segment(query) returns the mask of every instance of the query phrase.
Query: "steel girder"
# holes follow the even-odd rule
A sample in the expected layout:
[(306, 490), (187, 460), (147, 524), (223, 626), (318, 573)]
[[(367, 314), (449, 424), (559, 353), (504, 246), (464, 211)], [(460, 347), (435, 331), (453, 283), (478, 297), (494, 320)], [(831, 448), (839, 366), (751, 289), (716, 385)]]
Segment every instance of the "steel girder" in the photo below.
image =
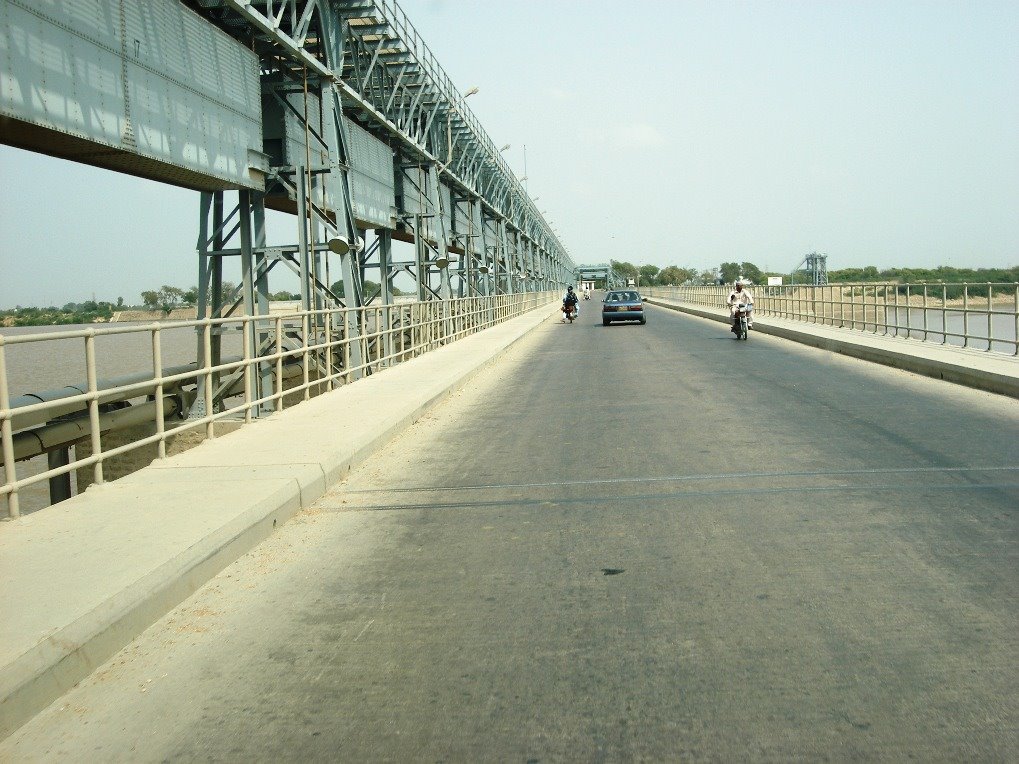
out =
[[(482, 292), (482, 275), (494, 293), (546, 288), (562, 284), (573, 270), (572, 260), (419, 34), (394, 0), (185, 0), (188, 5), (259, 53), (264, 76), (277, 76), (317, 98), (321, 107), (320, 124), (307, 126), (307, 135), (315, 137), (329, 159), (322, 168), (309, 161), (301, 173), (297, 167), (276, 167), (269, 182), (294, 198), (294, 209), (305, 221), (301, 259), (315, 261), (322, 239), (340, 236), (353, 243), (366, 237), (366, 227), (355, 216), (350, 191), (350, 147), (343, 116), (386, 143), (394, 153), (394, 186), (399, 182), (401, 163), (428, 167), (421, 190), (428, 207), (414, 215), (399, 209), (392, 229), (377, 229), (377, 239), (403, 238), (417, 242), (417, 255), (414, 263), (359, 263), (356, 249), (341, 257), (341, 275), (347, 287), (346, 304), (363, 305), (362, 273), (365, 267), (379, 267), (383, 283), (401, 268), (416, 277), (422, 298), (451, 296), (451, 269), (458, 277), (459, 291)], [(466, 216), (471, 225), (477, 219), (479, 232), (457, 230), (457, 219)], [(308, 287), (308, 302), (332, 297)]]

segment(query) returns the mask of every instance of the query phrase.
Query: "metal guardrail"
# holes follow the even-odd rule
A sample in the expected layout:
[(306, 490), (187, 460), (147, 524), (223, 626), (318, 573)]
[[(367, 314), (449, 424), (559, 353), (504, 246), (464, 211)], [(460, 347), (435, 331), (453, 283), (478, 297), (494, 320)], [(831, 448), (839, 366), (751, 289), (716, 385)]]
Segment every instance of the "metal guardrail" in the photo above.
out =
[[(937, 343), (1019, 355), (1019, 283), (902, 284), (893, 283), (834, 284), (822, 285), (751, 286), (756, 314)], [(719, 285), (704, 286), (648, 287), (640, 289), (644, 294), (718, 308), (725, 307), (731, 287)]]
[[(558, 292), (534, 292), (345, 309), (330, 309), (261, 316), (160, 323), (19, 335), (0, 335), (0, 453), (4, 479), (0, 493), (6, 500), (8, 518), (19, 518), (19, 490), (45, 480), (53, 480), (91, 466), (93, 483), (104, 483), (104, 462), (134, 449), (155, 444), (159, 458), (165, 458), (167, 439), (188, 431), (204, 429), (206, 438), (215, 438), (214, 423), (227, 418), (249, 423), (261, 415), (284, 410), (284, 401), (305, 400), (490, 327), (558, 299)], [(49, 394), (22, 395), (12, 400), (5, 349), (11, 346), (69, 340), (82, 341), (88, 382), (78, 391), (71, 387)], [(151, 336), (151, 371), (102, 382), (97, 377), (97, 338), (143, 333)], [(198, 364), (162, 369), (162, 333), (191, 328), (198, 336)], [(87, 439), (91, 453), (81, 458), (66, 458), (40, 473), (18, 478), (17, 461), (45, 452), (54, 452)], [(215, 360), (211, 351), (213, 333), (241, 332), (243, 352), (240, 356)], [(152, 424), (153, 434), (110, 448), (104, 448), (103, 437), (114, 429)], [(359, 343), (361, 354), (351, 353), (353, 343)], [(358, 365), (351, 365), (351, 357), (365, 359)]]

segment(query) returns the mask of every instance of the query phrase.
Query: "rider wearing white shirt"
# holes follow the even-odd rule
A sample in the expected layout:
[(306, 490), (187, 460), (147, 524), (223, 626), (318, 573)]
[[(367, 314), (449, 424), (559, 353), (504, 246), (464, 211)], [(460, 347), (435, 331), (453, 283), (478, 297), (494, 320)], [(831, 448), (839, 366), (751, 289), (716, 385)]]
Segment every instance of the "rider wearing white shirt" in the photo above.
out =
[[(735, 331), (737, 313), (739, 305), (753, 305), (753, 296), (749, 289), (744, 289), (743, 281), (737, 280), (734, 284), (733, 290), (729, 294), (727, 302), (730, 308), (733, 330)], [(748, 327), (753, 328), (752, 313), (748, 317)]]

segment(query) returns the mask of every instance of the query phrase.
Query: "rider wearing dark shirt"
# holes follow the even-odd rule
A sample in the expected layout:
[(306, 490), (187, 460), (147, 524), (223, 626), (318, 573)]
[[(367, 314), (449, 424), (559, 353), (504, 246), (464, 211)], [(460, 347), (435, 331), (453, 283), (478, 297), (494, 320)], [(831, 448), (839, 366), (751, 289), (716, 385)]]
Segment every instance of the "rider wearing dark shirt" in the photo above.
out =
[[(563, 300), (563, 307), (564, 311), (569, 310), (579, 315), (578, 300), (576, 293), (574, 291), (572, 286), (568, 286), (566, 294)], [(565, 317), (564, 315), (563, 321), (565, 321)]]

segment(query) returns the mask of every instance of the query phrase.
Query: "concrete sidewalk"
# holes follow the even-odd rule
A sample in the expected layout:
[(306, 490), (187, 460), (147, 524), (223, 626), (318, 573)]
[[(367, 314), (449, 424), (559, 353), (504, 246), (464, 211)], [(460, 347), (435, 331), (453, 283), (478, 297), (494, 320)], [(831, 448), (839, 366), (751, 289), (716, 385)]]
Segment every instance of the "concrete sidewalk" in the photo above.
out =
[(301, 509), (308, 507), (351, 469), (459, 387), (521, 337), (559, 312), (554, 305), (544, 307), (222, 436), (114, 482), (93, 487), (67, 501), (0, 526), (0, 578), (3, 588), (0, 627), (0, 740), (101, 665), (154, 622)]
[[(754, 331), (779, 337), (826, 350), (991, 392), (1019, 398), (1019, 359), (1002, 354), (846, 329), (783, 319), (765, 315), (754, 315)], [(655, 297), (647, 300), (650, 304), (729, 324), (729, 312), (723, 308), (714, 309), (703, 306)]]

